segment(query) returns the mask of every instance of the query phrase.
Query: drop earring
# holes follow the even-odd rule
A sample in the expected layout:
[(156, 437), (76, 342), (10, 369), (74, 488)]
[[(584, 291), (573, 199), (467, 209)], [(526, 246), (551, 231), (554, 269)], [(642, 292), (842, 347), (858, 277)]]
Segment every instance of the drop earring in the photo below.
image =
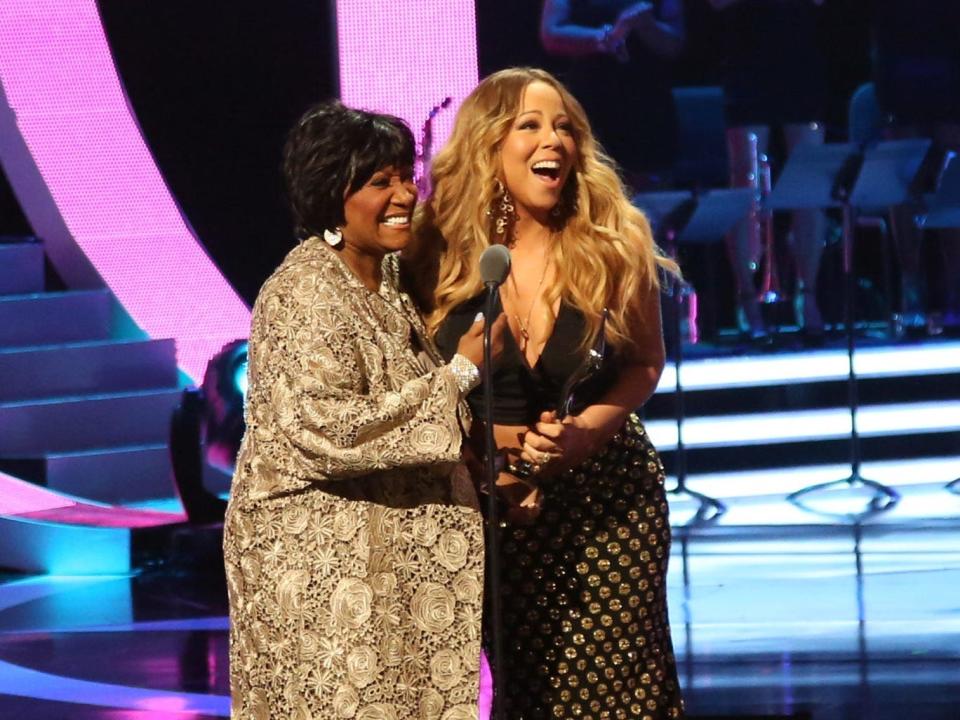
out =
[(510, 223), (516, 221), (515, 207), (512, 198), (503, 183), (496, 177), (496, 188), (494, 200), (497, 206), (495, 210), (488, 210), (487, 215), (493, 217), (494, 221), (496, 234), (499, 236), (504, 236)]
[(341, 244), (343, 237), (341, 229), (337, 227), (333, 231), (324, 229), (323, 233), (323, 237), (325, 241), (329, 246), (334, 248)]

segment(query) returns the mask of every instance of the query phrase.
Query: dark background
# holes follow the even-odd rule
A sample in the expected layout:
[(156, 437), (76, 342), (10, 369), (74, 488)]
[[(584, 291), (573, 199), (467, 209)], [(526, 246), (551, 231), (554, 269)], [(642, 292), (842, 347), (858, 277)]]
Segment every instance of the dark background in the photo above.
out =
[[(830, 103), (827, 120), (829, 131), (838, 137), (845, 135), (847, 102), (854, 89), (870, 79), (869, 18), (871, 0), (826, 0), (821, 14), (820, 47), (830, 68)], [(548, 56), (540, 46), (539, 37), (540, 3), (535, 0), (508, 2), (501, 0), (477, 0), (478, 48), (480, 77), (509, 65), (531, 65), (545, 68), (562, 76), (566, 61)], [(720, 84), (721, 42), (716, 25), (716, 14), (709, 6), (707, 0), (684, 0), (687, 31), (687, 48), (677, 67), (677, 84), (685, 86)]]
[[(263, 281), (291, 247), (293, 239), (280, 176), (280, 156), (285, 132), (310, 103), (337, 94), (336, 52), (332, 0), (282, 0), (268, 4), (258, 0), (166, 0), (99, 0), (101, 15), (120, 75), (152, 152), (173, 193), (205, 247), (240, 294), (251, 303)], [(832, 139), (844, 136), (847, 99), (856, 86), (870, 78), (867, 0), (826, 0), (820, 44), (830, 66), (831, 88), (828, 129)], [(563, 74), (564, 63), (547, 56), (539, 46), (539, 1), (476, 0), (480, 76), (510, 65), (536, 65)], [(715, 84), (719, 81), (720, 39), (707, 0), (686, 0), (688, 47), (677, 68), (679, 85)], [(28, 228), (0, 176), (0, 212), (5, 218), (3, 232), (24, 232)], [(396, 42), (416, 42), (407, 37)]]
[(0, 166), (0, 237), (6, 235), (15, 236), (24, 236), (32, 234), (32, 230), (21, 209), (4, 172)]
[(240, 294), (251, 303), (263, 281), (294, 244), (285, 202), (280, 167), (281, 150), (287, 129), (313, 101), (336, 95), (335, 33), (328, 4), (315, 0), (267, 2), (260, 0), (98, 0), (104, 26), (122, 80), (152, 152), (173, 193), (205, 247)]

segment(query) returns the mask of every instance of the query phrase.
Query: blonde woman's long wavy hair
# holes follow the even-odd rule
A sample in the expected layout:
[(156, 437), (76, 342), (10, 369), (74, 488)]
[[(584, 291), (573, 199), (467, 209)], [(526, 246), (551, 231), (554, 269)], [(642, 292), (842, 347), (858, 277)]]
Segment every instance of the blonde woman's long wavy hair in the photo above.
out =
[(549, 305), (560, 296), (583, 312), (589, 329), (584, 344), (596, 336), (605, 307), (609, 313), (605, 328), (608, 342), (619, 349), (633, 349), (632, 331), (641, 320), (643, 300), (659, 289), (658, 267), (677, 273), (677, 265), (656, 249), (647, 218), (630, 203), (612, 160), (606, 156), (593, 136), (582, 106), (556, 78), (541, 69), (511, 67), (488, 76), (472, 91), (459, 109), (450, 140), (434, 158), (431, 172), (432, 194), (416, 214), (415, 229), (417, 250), (411, 256), (418, 289), (433, 287), (432, 298), (420, 298), (427, 313), (428, 326), (434, 333), (452, 309), (481, 292), (483, 286), (479, 272), (479, 257), (496, 237), (490, 210), (499, 200), (497, 187), (502, 178), (499, 150), (521, 108), (525, 87), (539, 80), (557, 89), (571, 122), (577, 146), (576, 163), (563, 189), (552, 252), (557, 282), (546, 292)]

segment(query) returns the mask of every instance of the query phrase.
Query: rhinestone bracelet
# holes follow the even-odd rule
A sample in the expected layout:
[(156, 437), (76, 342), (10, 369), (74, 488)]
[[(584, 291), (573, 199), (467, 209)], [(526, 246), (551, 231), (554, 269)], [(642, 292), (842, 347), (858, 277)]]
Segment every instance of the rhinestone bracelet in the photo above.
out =
[(453, 374), (458, 387), (462, 394), (466, 394), (480, 384), (480, 372), (477, 366), (467, 358), (460, 354), (455, 354), (449, 364), (450, 369)]

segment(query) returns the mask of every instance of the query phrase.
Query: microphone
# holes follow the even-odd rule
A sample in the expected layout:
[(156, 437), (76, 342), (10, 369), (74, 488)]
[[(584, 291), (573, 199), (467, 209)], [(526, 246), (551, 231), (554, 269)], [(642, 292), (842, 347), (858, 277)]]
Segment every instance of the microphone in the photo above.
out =
[(490, 290), (494, 289), (503, 283), (509, 274), (511, 267), (511, 255), (504, 245), (493, 245), (484, 250), (479, 260), (480, 272), (484, 285)]
[[(487, 491), (487, 535), (486, 539), (490, 605), (490, 619), (492, 628), (491, 669), (494, 679), (494, 692), (504, 687), (505, 679), (502, 673), (504, 656), (503, 647), (502, 611), (500, 593), (500, 532), (496, 492), (497, 469), (496, 464), (497, 452), (493, 430), (493, 380), (491, 338), (491, 327), (499, 312), (499, 287), (506, 279), (511, 269), (511, 255), (504, 245), (492, 245), (483, 251), (479, 261), (480, 275), (487, 290), (485, 302), (485, 321), (483, 330), (484, 354), (482, 374), (483, 393), (485, 450), (484, 466)], [(505, 720), (503, 703), (494, 698), (492, 720)]]

